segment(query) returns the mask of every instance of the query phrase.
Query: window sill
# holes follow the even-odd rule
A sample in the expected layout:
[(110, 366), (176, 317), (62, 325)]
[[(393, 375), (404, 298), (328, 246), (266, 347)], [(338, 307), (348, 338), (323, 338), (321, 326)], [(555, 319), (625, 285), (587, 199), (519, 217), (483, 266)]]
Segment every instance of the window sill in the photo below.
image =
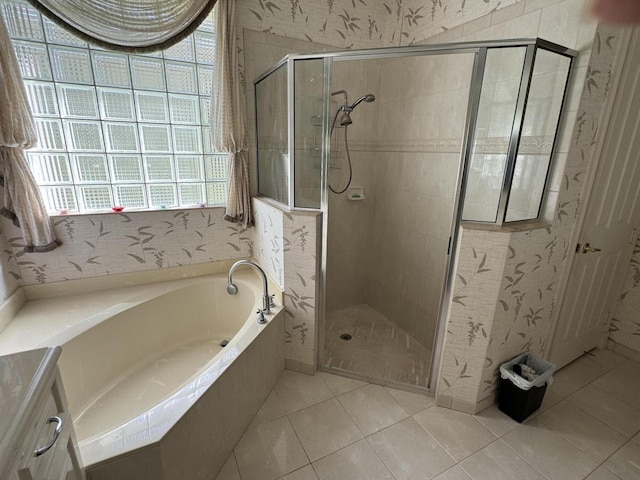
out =
[(125, 209), (117, 212), (110, 209), (108, 210), (98, 210), (90, 212), (71, 212), (63, 214), (59, 213), (49, 213), (49, 217), (53, 218), (74, 217), (78, 217), (100, 215), (109, 215), (124, 214), (124, 215), (144, 213), (151, 213), (192, 210), (205, 210), (225, 208), (222, 204), (215, 206), (208, 206), (202, 207), (196, 206), (174, 207), (151, 209)]

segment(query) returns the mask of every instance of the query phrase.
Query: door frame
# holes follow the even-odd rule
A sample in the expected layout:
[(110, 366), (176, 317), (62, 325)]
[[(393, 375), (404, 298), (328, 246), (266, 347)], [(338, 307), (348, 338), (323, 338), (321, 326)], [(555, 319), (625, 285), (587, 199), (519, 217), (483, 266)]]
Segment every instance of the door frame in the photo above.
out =
[[(584, 194), (579, 206), (577, 218), (571, 233), (568, 244), (570, 249), (568, 257), (565, 261), (561, 272), (556, 300), (556, 304), (551, 321), (551, 325), (546, 340), (547, 347), (544, 358), (549, 358), (553, 345), (556, 336), (561, 308), (565, 300), (566, 293), (574, 263), (576, 257), (571, 246), (577, 245), (582, 234), (587, 210), (596, 180), (596, 174), (600, 165), (605, 142), (605, 137), (611, 122), (615, 100), (619, 92), (619, 88), (622, 78), (622, 73), (626, 58), (630, 47), (633, 29), (626, 29), (622, 32), (620, 49), (617, 53), (613, 71), (613, 83), (608, 97), (599, 118), (599, 127), (596, 136), (596, 142), (591, 164), (587, 168), (586, 183), (583, 190)], [(599, 347), (604, 348), (608, 334), (600, 342)], [(635, 28), (640, 31), (640, 27)], [(610, 322), (610, 317), (606, 322)]]

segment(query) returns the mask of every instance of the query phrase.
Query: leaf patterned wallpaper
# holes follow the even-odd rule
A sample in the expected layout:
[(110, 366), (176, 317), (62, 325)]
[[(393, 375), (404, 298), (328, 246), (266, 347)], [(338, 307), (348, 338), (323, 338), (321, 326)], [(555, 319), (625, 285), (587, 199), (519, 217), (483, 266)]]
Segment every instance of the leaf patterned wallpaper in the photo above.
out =
[(319, 243), (317, 238), (321, 228), (321, 214), (309, 212), (285, 212), (260, 199), (254, 198), (253, 203), (256, 218), (253, 256), (266, 268), (270, 275), (284, 286), (285, 326), (285, 354), (287, 368), (310, 374), (314, 372), (317, 356), (316, 341), (318, 328), (317, 307), (317, 276), (319, 271), (318, 258)]
[(20, 276), (23, 284), (27, 285), (186, 265), (250, 256), (253, 240), (249, 230), (223, 220), (224, 210), (220, 208), (181, 210), (53, 217), (54, 230), (63, 243), (60, 248), (48, 253), (25, 253), (20, 232), (11, 222), (3, 218), (2, 223), (8, 244), (1, 254), (10, 274)]
[[(0, 249), (3, 253), (0, 257), (0, 271), (1, 275), (0, 280), (0, 294), (2, 302), (8, 298), (22, 283), (22, 279), (19, 268), (15, 261), (12, 257), (6, 257), (5, 252), (10, 251), (10, 248), (5, 237), (3, 228), (0, 222)], [(9, 261), (10, 258), (13, 261)]]
[(610, 339), (617, 343), (640, 353), (640, 242), (638, 239), (634, 248), (633, 254), (625, 279), (623, 288), (613, 315), (612, 323), (610, 329)]
[(486, 0), (478, 1), (456, 0), (452, 1), (442, 0), (240, 0), (238, 4), (238, 23), (244, 28), (312, 42), (332, 45), (341, 48), (369, 48), (379, 46), (394, 46), (407, 45), (462, 24), (498, 9), (516, 3), (516, 0)]

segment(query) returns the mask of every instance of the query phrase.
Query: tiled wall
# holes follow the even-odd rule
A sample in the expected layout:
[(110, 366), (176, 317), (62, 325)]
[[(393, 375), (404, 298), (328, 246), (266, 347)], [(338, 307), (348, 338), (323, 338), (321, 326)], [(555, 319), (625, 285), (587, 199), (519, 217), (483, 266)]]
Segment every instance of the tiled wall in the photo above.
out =
[(640, 239), (636, 243), (631, 261), (626, 275), (623, 288), (618, 300), (618, 303), (614, 312), (610, 332), (610, 339), (619, 344), (640, 353), (640, 306)]
[(283, 215), (281, 211), (255, 198), (252, 203), (254, 210), (255, 227), (252, 231), (253, 245), (253, 249), (250, 253), (275, 281), (283, 288), (285, 284), (284, 279), (284, 265)]
[(23, 283), (27, 285), (51, 282), (209, 262), (250, 256), (252, 239), (248, 230), (223, 220), (224, 208), (207, 208), (202, 209), (123, 213), (51, 217), (57, 237), (63, 242), (61, 247), (49, 253), (24, 253), (20, 231), (4, 217), (2, 223), (10, 248), (2, 251), (4, 261), (17, 263)]
[(457, 177), (460, 161), (473, 59), (471, 55), (439, 55), (396, 59), (383, 63), (382, 74), (380, 125), (377, 135), (380, 143), (375, 170), (375, 207), (373, 223), (374, 232), (371, 257), (377, 261), (370, 263), (368, 303), (426, 346), (431, 347), (436, 328), (440, 297), (444, 280), (448, 245), (455, 199)]
[[(440, 376), (438, 397), (441, 404), (464, 410), (474, 410), (494, 400), (499, 364), (525, 350), (545, 355), (555, 304), (556, 292), (564, 259), (571, 251), (568, 242), (577, 214), (586, 171), (590, 162), (601, 109), (609, 90), (614, 60), (619, 43), (619, 31), (587, 22), (582, 15), (583, 1), (565, 0), (561, 2), (522, 2), (491, 15), (475, 24), (486, 27), (469, 34), (466, 24), (429, 40), (434, 42), (529, 36), (540, 36), (580, 51), (566, 118), (560, 133), (558, 159), (560, 175), (556, 175), (550, 188), (552, 196), (559, 196), (552, 222), (547, 228), (515, 232), (474, 232), (467, 229), (463, 235)], [(585, 78), (590, 83), (584, 90)]]
[[(375, 237), (381, 233), (374, 223), (374, 214), (378, 201), (375, 189), (375, 173), (380, 154), (376, 144), (382, 112), (381, 92), (382, 68), (378, 61), (364, 60), (334, 62), (332, 74), (331, 91), (346, 90), (349, 95), (348, 101), (352, 103), (363, 95), (370, 93), (377, 97), (373, 103), (362, 102), (351, 114), (352, 124), (347, 129), (353, 174), (350, 187), (362, 187), (365, 199), (357, 201), (349, 200), (348, 191), (342, 194), (329, 193), (327, 280), (327, 312), (367, 302), (371, 276), (370, 265), (373, 260), (372, 248)], [(342, 192), (349, 180), (349, 168), (344, 137), (346, 128), (339, 126), (339, 117), (332, 135), (329, 183), (334, 190)], [(331, 107), (331, 120), (344, 100), (343, 95), (335, 95)]]
[[(347, 89), (350, 102), (369, 92), (376, 95), (375, 103), (362, 103), (352, 114), (353, 124), (348, 127), (353, 174), (352, 187), (363, 187), (366, 200), (350, 201), (348, 195), (329, 195), (329, 222), (327, 282), (327, 311), (367, 302), (425, 345), (432, 346), (443, 278), (467, 100), (472, 58), (437, 56), (379, 60), (354, 60), (333, 63), (332, 90)], [(349, 173), (342, 128), (336, 128), (333, 133), (330, 184), (338, 191), (347, 184)]]
[(15, 256), (10, 254), (11, 250), (4, 233), (1, 223), (0, 224), (0, 252), (2, 252), (0, 255), (0, 303), (4, 302), (22, 283), (22, 278), (20, 273), (20, 269), (16, 262)]
[(321, 216), (319, 212), (287, 212), (260, 199), (254, 197), (253, 204), (256, 214), (254, 256), (283, 287), (284, 291), (285, 321), (285, 351), (287, 368), (310, 374), (314, 371), (317, 359), (317, 336), (318, 324), (317, 309), (320, 244), (318, 238), (321, 228)]

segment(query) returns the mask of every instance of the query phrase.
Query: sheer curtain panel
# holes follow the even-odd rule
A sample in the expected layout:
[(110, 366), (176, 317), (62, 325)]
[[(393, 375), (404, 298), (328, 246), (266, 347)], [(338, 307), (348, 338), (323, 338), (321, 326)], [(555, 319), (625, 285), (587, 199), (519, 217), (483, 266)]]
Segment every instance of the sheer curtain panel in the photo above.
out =
[(245, 228), (254, 225), (249, 192), (248, 159), (248, 140), (241, 97), (236, 40), (236, 0), (219, 0), (215, 11), (216, 33), (216, 60), (214, 68), (211, 114), (212, 141), (214, 151), (229, 153), (229, 188), (225, 219), (232, 222), (241, 222)]
[(11, 219), (22, 231), (26, 252), (47, 252), (61, 244), (56, 238), (42, 199), (39, 188), (29, 168), (23, 149), (29, 148), (36, 143), (36, 135), (26, 94), (12, 44), (3, 19), (0, 14), (0, 185), (3, 189), (3, 198), (4, 204), (0, 210), (1, 214)]
[(207, 16), (215, 4), (217, 0), (27, 0), (51, 20), (89, 42), (108, 49), (124, 51), (132, 53), (150, 52), (168, 48), (181, 40), (194, 31)]

